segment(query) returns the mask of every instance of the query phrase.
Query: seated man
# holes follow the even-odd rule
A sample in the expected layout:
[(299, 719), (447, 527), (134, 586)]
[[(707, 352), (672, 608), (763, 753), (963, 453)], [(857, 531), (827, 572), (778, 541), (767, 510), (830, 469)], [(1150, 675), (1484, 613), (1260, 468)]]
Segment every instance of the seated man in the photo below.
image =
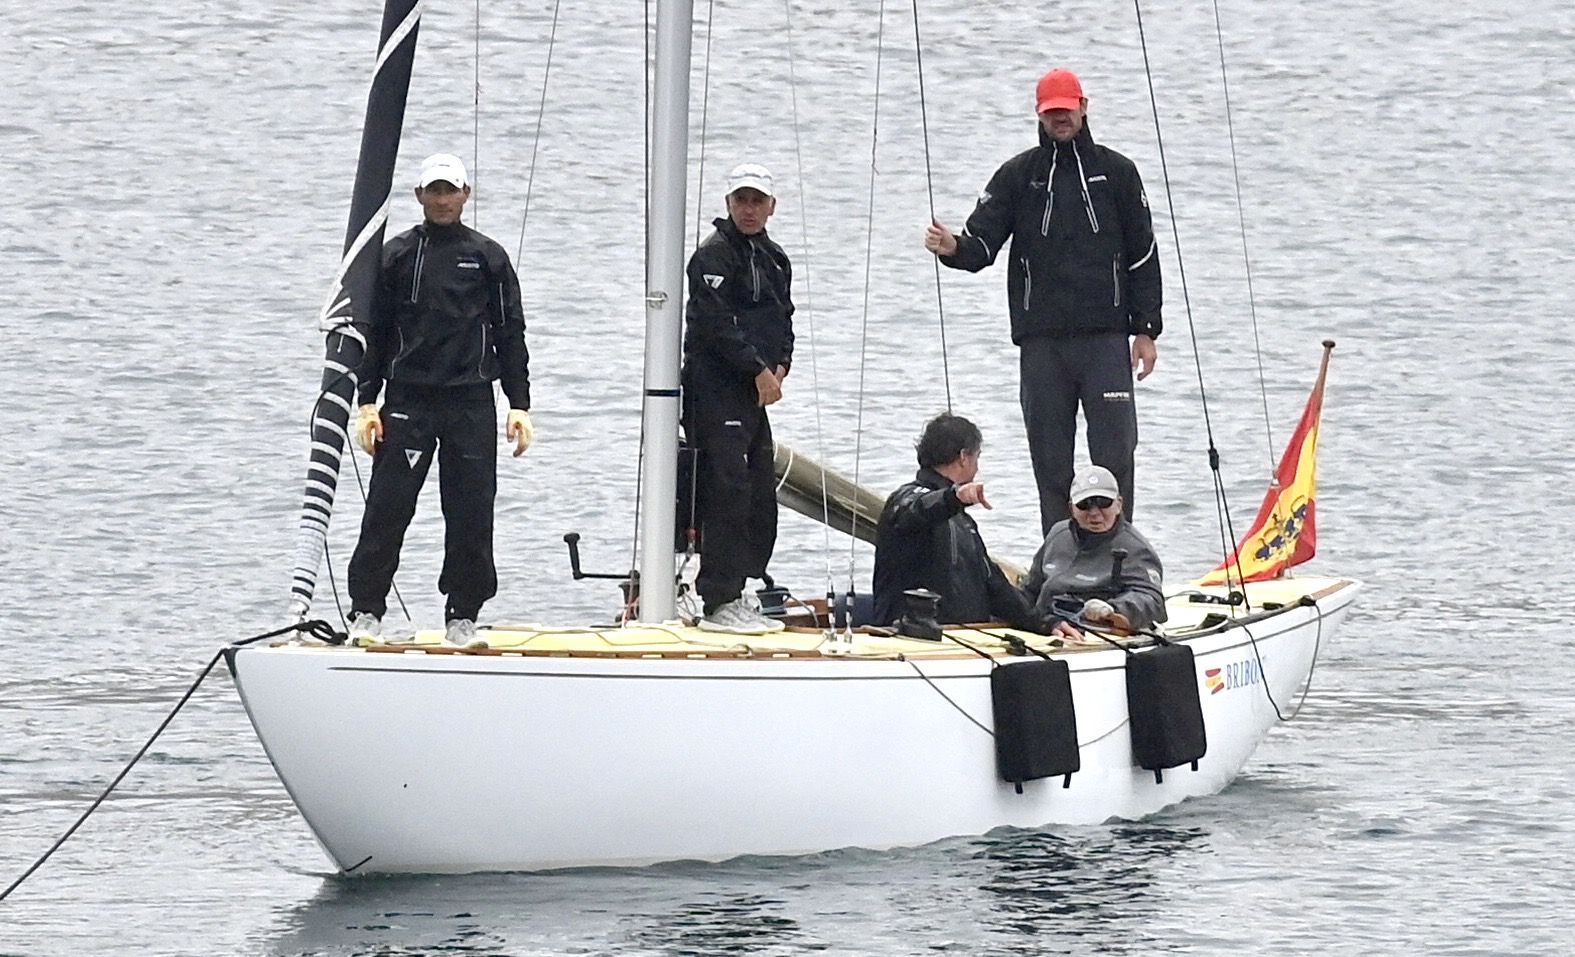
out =
[(936, 620), (943, 624), (1003, 621), (1022, 626), (1031, 619), (1027, 600), (1007, 580), (1000, 568), (992, 561), (967, 508), (976, 504), (990, 509), (982, 483), (976, 481), (982, 442), (979, 429), (966, 418), (945, 413), (929, 421), (916, 446), (919, 469), (914, 479), (889, 495), (877, 527), (874, 578), (875, 622), (890, 624), (903, 615), (903, 591), (924, 588), (941, 595)]
[[(1036, 555), (1022, 588), (1036, 615), (1045, 623), (1054, 622), (1051, 633), (1081, 639), (1081, 632), (1066, 620), (1070, 614), (1079, 614), (1085, 622), (1144, 629), (1167, 618), (1162, 589), (1162, 565), (1150, 543), (1123, 517), (1123, 503), (1115, 475), (1101, 466), (1090, 466), (1076, 474), (1070, 492), (1071, 517), (1054, 525)], [(1118, 550), (1126, 551), (1119, 564), (1114, 553)]]

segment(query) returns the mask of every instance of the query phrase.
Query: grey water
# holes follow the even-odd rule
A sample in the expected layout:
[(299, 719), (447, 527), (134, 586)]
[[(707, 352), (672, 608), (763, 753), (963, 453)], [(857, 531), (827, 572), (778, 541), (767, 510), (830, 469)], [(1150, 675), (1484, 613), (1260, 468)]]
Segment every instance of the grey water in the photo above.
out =
[[(1081, 71), (1096, 136), (1138, 161), (1154, 209), (1168, 290), (1158, 372), (1140, 386), (1139, 519), (1177, 582), (1216, 562), (1221, 548), (1207, 455), (1212, 435), (1237, 530), (1250, 516), (1311, 386), (1323, 337), (1337, 341), (1324, 410), (1315, 572), (1362, 579), (1368, 590), (1323, 655), (1303, 712), (1268, 738), (1233, 786), (1140, 822), (959, 838), (911, 850), (559, 873), (349, 880), (336, 877), (274, 776), (221, 667), (110, 799), (0, 910), (0, 955), (1048, 953), (1550, 954), (1567, 952), (1571, 833), (1573, 512), (1566, 474), (1575, 434), (1571, 308), (1575, 301), (1575, 7), (1548, 1), (1221, 3), (1229, 117), (1212, 5), (1146, 4), (1142, 18), (1164, 149), (1162, 163), (1134, 10), (1090, 1), (921, 3), (922, 100), (910, 6), (725, 0), (698, 9), (690, 191), (705, 219), (720, 212), (721, 172), (747, 157), (776, 169), (783, 195), (772, 230), (798, 262), (799, 358), (774, 418), (779, 437), (878, 488), (905, 481), (919, 424), (948, 402), (985, 429), (986, 537), (1002, 557), (1028, 558), (1037, 523), (999, 267), (976, 276), (936, 272), (919, 245), (930, 212), (955, 227), (999, 161), (1032, 143), (1031, 86), (1053, 64)], [(265, 4), (68, 2), (4, 6), (0, 323), (0, 884), (9, 883), (69, 825), (142, 743), (219, 646), (280, 623), (322, 343), (314, 322), (338, 260), (379, 13), (369, 0), (294, 0)], [(523, 459), (499, 461), (499, 593), (488, 618), (563, 621), (611, 615), (614, 590), (571, 580), (560, 536), (579, 530), (594, 570), (628, 567), (642, 367), (644, 9), (636, 3), (565, 3), (541, 114), (551, 3), (429, 4), (391, 216), (400, 229), (419, 214), (407, 190), (421, 155), (452, 149), (476, 166), (475, 223), (517, 255), (526, 298), (538, 441)], [(869, 579), (870, 552), (789, 515), (772, 571), (802, 595)], [(416, 625), (437, 626), (441, 518), (431, 492), (411, 529), (398, 582)], [(331, 618), (361, 509), (348, 462), (316, 610)], [(409, 714), (351, 727), (321, 701), (323, 735), (398, 735)], [(891, 814), (932, 796), (892, 793)]]

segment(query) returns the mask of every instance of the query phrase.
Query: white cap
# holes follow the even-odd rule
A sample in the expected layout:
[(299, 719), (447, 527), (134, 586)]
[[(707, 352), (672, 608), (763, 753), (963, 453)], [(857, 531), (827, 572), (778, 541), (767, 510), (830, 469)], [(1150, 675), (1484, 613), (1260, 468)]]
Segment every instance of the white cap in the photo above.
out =
[(727, 195), (731, 195), (741, 189), (748, 188), (754, 189), (769, 197), (773, 197), (773, 177), (769, 170), (760, 164), (744, 163), (733, 168), (728, 175), (727, 184)]
[(1109, 470), (1100, 466), (1089, 466), (1078, 472), (1071, 486), (1069, 500), (1075, 505), (1091, 497), (1102, 496), (1114, 499), (1121, 498), (1118, 482)]
[(466, 188), (467, 180), (466, 169), (461, 159), (453, 154), (439, 153), (427, 157), (422, 161), (418, 187), (423, 188), (437, 181), (446, 181), (460, 189)]

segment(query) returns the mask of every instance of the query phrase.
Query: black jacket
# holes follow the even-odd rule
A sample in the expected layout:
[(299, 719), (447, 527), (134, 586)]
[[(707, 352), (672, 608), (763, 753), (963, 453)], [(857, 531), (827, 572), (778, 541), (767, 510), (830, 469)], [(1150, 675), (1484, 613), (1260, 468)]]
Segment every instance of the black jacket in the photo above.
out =
[[(1037, 614), (1048, 619), (1055, 617), (1054, 599), (1063, 598), (1080, 602), (1094, 597), (1106, 600), (1136, 628), (1146, 628), (1167, 618), (1162, 587), (1163, 566), (1151, 544), (1122, 515), (1111, 529), (1097, 533), (1085, 531), (1071, 519), (1061, 521), (1051, 529), (1034, 559), (1022, 588), (1027, 599), (1035, 604)], [(1112, 578), (1114, 549), (1126, 549), (1118, 581)]]
[(687, 382), (699, 374), (707, 379), (749, 383), (762, 370), (791, 366), (794, 337), (792, 322), (791, 264), (784, 250), (763, 232), (750, 236), (742, 235), (729, 218), (715, 219), (715, 230), (691, 256), (687, 269), (689, 295), (683, 349)]
[(502, 246), (463, 224), (443, 225), (423, 223), (397, 236), (384, 246), (378, 295), (359, 378), (359, 403), (374, 402), (384, 383), (427, 388), (475, 387), (499, 379), (512, 408), (529, 410), (530, 396), (525, 328), (518, 278)]
[(1148, 202), (1135, 164), (1114, 150), (1095, 144), (1086, 125), (1071, 142), (1060, 144), (1039, 128), (1040, 145), (1009, 159), (992, 177), (958, 239), (957, 253), (940, 260), (950, 267), (976, 272), (993, 263), (1009, 238), (1008, 291), (1012, 340), (1019, 345), (1032, 336), (1061, 337), (1109, 333), (1159, 335), (1161, 331), (1161, 277)]
[(938, 621), (945, 624), (1003, 621), (1026, 628), (1032, 620), (1028, 603), (991, 559), (976, 526), (949, 480), (932, 469), (920, 468), (913, 481), (898, 488), (887, 498), (877, 529), (873, 587), (876, 622), (889, 625), (903, 614), (903, 590), (925, 588), (940, 594)]

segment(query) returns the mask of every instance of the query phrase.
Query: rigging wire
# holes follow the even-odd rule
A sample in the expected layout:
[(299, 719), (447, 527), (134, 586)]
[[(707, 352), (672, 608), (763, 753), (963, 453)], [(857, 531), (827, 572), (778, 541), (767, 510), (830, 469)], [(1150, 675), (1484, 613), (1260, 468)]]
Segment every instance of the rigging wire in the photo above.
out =
[[(651, 48), (652, 26), (651, 16), (652, 0), (645, 0), (644, 56), (642, 62), (643, 95), (642, 118), (643, 152), (643, 192), (642, 203), (646, 225), (643, 248), (642, 286), (650, 272), (651, 165), (653, 110), (652, 97), (652, 52)], [(642, 382), (640, 410), (640, 422), (637, 445), (635, 490), (630, 553), (631, 584), (634, 582), (634, 570), (638, 567), (642, 494), (643, 490), (643, 462), (646, 452), (645, 412), (650, 399)], [(620, 624), (627, 624), (632, 617), (635, 600), (632, 592), (622, 611)]]
[(1247, 229), (1235, 137), (1221, 18), (1218, 0), (1213, 0), (1213, 8), (1228, 136), (1236, 202), (1238, 211), (1242, 249), (1261, 399), (1262, 399), (1270, 475), (1276, 474), (1275, 447), (1266, 392), (1266, 378), (1264, 370), (1251, 262), (1248, 248)]
[(695, 232), (694, 243), (697, 249), (702, 240), (703, 224), (703, 207), (705, 200), (704, 181), (707, 138), (709, 87), (712, 41), (714, 29), (714, 0), (708, 0), (707, 8), (705, 49), (702, 76), (701, 119), (700, 132), (698, 180), (696, 194)]
[(519, 237), (516, 250), (515, 263), (519, 264), (523, 255), (523, 244), (531, 201), (541, 138), (541, 133), (549, 85), (561, 0), (554, 3), (540, 97), (538, 103), (536, 122), (532, 138), (532, 144)]
[(1178, 267), (1178, 273), (1198, 384), (1208, 446), (1208, 457), (1215, 491), (1216, 507), (1228, 536), (1221, 540), (1222, 554), (1228, 562), (1235, 536), (1229, 511), (1227, 495), (1219, 468), (1220, 455), (1214, 438), (1201, 361), (1201, 354), (1188, 289), (1170, 178), (1168, 172), (1152, 70), (1141, 12), (1141, 0), (1133, 0), (1160, 162)]
[(823, 553), (826, 566), (825, 572), (828, 594), (834, 590), (829, 499), (826, 477), (826, 451), (823, 437), (816, 338), (810, 266), (811, 258), (807, 224), (808, 204), (804, 187), (805, 173), (797, 96), (796, 60), (793, 36), (792, 0), (784, 0), (789, 71), (789, 85), (794, 147), (798, 176), (798, 191), (801, 203), (799, 222), (801, 230), (801, 244), (804, 251), (803, 283), (804, 293), (804, 311), (808, 327), (810, 350), (811, 390), (813, 397), (817, 465), (819, 470), (822, 511)]
[[(878, 172), (879, 112), (883, 58), (884, 18), (885, 0), (880, 1), (877, 27), (874, 102), (871, 130), (870, 168), (867, 207), (866, 239), (856, 414), (853, 483), (856, 489), (860, 481), (864, 404), (868, 353), (871, 279), (872, 273), (875, 196)], [(851, 592), (856, 575), (858, 510), (853, 509), (849, 536), (848, 581)]]
[[(923, 135), (927, 195), (931, 221), (936, 222), (930, 142), (928, 127), (918, 0), (912, 0), (916, 62)], [(944, 306), (942, 299), (941, 266), (938, 257), (933, 257), (934, 263), (936, 297), (942, 353), (943, 374), (948, 412), (952, 412), (952, 405), (949, 375), (949, 363), (946, 340)]]
[[(469, 179), (475, 184), (479, 171), (479, 144), (481, 85), (481, 0), (474, 0), (474, 52), (473, 61), (474, 67), (473, 90), (473, 153)], [(470, 204), (472, 227), (479, 230), (479, 198), (473, 193)]]

